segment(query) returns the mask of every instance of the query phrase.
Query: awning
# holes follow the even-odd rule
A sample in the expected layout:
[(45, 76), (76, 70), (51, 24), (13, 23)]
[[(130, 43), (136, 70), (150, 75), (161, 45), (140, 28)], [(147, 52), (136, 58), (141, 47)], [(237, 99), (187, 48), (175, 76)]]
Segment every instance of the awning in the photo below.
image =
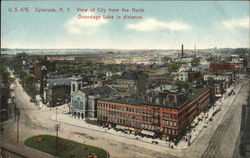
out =
[(116, 128), (119, 129), (126, 129), (126, 127), (125, 126), (117, 125), (116, 124)]
[(143, 129), (141, 133), (144, 134), (152, 136), (154, 136), (154, 132), (144, 130)]

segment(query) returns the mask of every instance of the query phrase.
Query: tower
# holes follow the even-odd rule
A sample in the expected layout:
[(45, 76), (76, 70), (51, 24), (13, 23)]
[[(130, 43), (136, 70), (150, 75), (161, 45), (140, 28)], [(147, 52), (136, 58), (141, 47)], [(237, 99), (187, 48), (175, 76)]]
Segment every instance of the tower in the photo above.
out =
[(184, 47), (182, 43), (181, 50), (181, 58), (183, 58), (184, 54), (184, 49), (183, 51)]
[(71, 78), (71, 94), (72, 94), (80, 90), (82, 86), (82, 80), (79, 76), (78, 78), (74, 77), (75, 78)]
[(195, 58), (197, 56), (196, 49), (196, 45), (194, 46)]

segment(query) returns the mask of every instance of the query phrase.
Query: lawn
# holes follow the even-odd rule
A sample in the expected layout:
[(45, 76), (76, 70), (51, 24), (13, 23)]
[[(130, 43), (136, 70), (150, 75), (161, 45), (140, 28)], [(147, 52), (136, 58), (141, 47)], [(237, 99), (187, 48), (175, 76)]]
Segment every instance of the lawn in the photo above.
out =
[(62, 138), (58, 137), (58, 151), (57, 153), (56, 146), (56, 138), (55, 136), (47, 135), (37, 135), (39, 136), (34, 136), (29, 138), (24, 142), (26, 146), (33, 148), (40, 151), (45, 152), (49, 154), (63, 158), (105, 158), (109, 157), (109, 154), (105, 150), (92, 146), (76, 142)]

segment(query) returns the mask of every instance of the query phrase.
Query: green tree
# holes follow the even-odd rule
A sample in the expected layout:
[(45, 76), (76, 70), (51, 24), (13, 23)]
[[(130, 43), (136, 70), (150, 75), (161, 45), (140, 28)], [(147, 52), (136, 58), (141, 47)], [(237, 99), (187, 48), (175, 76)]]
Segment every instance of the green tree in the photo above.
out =
[(200, 60), (198, 58), (194, 57), (193, 59), (192, 57), (191, 64), (193, 66), (197, 66), (199, 64)]
[(167, 63), (167, 67), (169, 72), (172, 72), (178, 70), (181, 65), (182, 64), (177, 62), (173, 62), (171, 63)]
[(30, 75), (26, 75), (23, 82), (24, 82), (24, 86), (28, 94), (32, 97), (34, 97), (36, 93), (36, 80), (34, 75), (32, 75), (28, 74)]

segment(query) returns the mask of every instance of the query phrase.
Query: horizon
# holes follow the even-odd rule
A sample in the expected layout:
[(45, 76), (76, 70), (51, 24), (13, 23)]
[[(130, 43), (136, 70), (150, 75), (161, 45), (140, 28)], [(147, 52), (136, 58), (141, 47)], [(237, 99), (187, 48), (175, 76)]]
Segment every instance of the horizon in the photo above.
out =
[[(158, 49), (152, 48), (138, 49), (134, 49), (130, 48), (132, 49), (118, 48), (1, 48), (1, 50), (7, 49), (8, 50), (181, 50), (181, 48), (177, 49), (179, 48), (173, 49), (175, 48), (171, 49)], [(219, 49), (250, 49), (250, 47), (233, 47), (235, 48), (231, 47), (232, 48), (228, 47), (221, 47), (223, 48), (217, 47), (213, 47), (215, 48), (201, 48), (197, 49), (196, 47), (196, 50), (201, 50), (216, 49), (214, 50)], [(193, 49), (189, 48), (185, 48), (184, 46), (184, 50), (194, 50), (194, 47)]]

